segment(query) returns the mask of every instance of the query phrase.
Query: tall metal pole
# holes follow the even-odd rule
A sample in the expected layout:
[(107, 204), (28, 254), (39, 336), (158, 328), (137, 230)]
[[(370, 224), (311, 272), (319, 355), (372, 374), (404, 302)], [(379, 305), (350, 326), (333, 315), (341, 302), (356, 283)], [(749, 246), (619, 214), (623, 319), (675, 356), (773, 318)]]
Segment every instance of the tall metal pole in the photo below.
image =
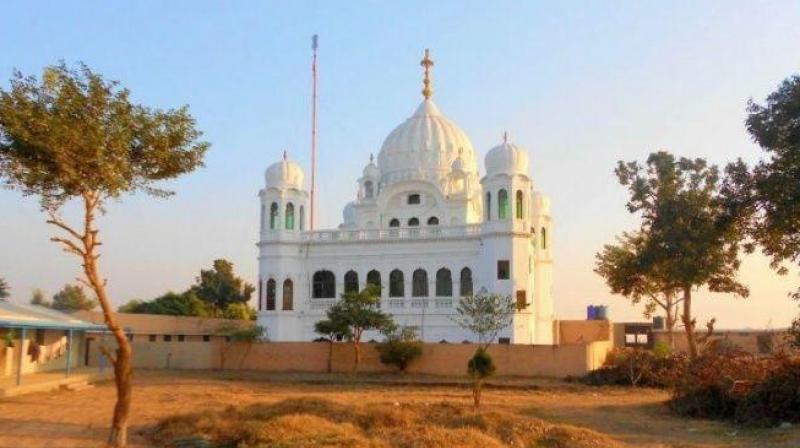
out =
[(311, 179), (310, 218), (310, 230), (315, 231), (315, 205), (316, 183), (316, 156), (317, 134), (317, 61), (318, 35), (312, 35), (312, 49), (313, 53), (312, 66), (312, 112), (311, 135)]

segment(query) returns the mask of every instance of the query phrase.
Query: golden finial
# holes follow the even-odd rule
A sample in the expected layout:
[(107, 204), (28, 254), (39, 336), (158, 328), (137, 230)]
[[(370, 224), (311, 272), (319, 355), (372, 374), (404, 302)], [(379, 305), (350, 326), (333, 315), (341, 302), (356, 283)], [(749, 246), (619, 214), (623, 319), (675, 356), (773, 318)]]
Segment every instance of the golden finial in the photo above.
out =
[(433, 60), (430, 58), (430, 54), (429, 49), (425, 49), (424, 57), (420, 63), (424, 70), (423, 88), (422, 93), (425, 99), (428, 100), (432, 95), (433, 91), (431, 86), (430, 73), (430, 69), (434, 64)]

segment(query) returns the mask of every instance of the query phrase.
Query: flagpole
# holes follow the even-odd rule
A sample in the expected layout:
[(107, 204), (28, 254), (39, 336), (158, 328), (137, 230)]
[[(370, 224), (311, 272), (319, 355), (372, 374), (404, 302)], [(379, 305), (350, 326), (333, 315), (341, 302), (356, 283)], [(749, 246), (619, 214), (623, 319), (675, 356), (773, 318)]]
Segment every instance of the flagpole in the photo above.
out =
[(312, 66), (312, 102), (311, 135), (311, 184), (310, 191), (311, 195), (310, 202), (310, 231), (315, 230), (315, 210), (316, 180), (316, 157), (317, 135), (317, 61), (318, 35), (312, 35), (312, 49), (313, 53)]

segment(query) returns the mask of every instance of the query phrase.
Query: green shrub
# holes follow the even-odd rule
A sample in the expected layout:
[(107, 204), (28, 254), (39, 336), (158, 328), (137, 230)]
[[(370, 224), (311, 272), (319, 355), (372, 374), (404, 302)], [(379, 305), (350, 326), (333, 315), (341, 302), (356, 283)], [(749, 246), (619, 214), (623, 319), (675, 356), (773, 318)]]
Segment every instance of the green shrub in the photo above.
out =
[(397, 332), (393, 332), (388, 335), (385, 341), (377, 345), (376, 348), (379, 353), (381, 362), (385, 364), (397, 367), (399, 371), (404, 372), (409, 364), (413, 361), (422, 356), (423, 343), (417, 337), (413, 329), (406, 327)]
[(667, 358), (673, 355), (673, 350), (670, 344), (666, 341), (657, 341), (654, 345), (652, 350), (654, 355), (659, 358)]
[(476, 351), (472, 358), (468, 362), (468, 367), (467, 372), (473, 380), (473, 400), (475, 408), (480, 407), (483, 382), (485, 379), (493, 375), (496, 371), (496, 367), (491, 356), (487, 352), (485, 347), (479, 347)]
[(491, 376), (495, 373), (496, 367), (492, 358), (484, 348), (479, 348), (474, 355), (468, 362), (468, 373), (472, 378), (484, 379)]

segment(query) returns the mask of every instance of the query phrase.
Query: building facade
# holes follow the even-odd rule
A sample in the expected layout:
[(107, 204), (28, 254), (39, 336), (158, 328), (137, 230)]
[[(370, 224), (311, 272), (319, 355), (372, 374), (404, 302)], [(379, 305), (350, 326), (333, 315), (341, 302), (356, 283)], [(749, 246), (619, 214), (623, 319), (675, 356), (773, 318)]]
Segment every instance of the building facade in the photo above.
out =
[(386, 137), (375, 162), (371, 156), (358, 181), (357, 197), (343, 208), (343, 223), (335, 230), (308, 231), (309, 199), (300, 165), (286, 158), (266, 168), (264, 188), (259, 191), (261, 207), (259, 253), (258, 322), (266, 328), (271, 341), (307, 341), (315, 339), (314, 326), (343, 292), (361, 289), (368, 283), (381, 285), (381, 309), (391, 313), (399, 325), (415, 327), (421, 339), (431, 342), (475, 341), (475, 336), (457, 326), (453, 320), (460, 297), (484, 291), (512, 296), (520, 308), (509, 327), (499, 336), (517, 344), (553, 344), (554, 326), (552, 291), (552, 224), (548, 198), (537, 190), (529, 174), (528, 153), (520, 146), (509, 141), (507, 136), (484, 156), (485, 173), (480, 176), (475, 151), (466, 133), (441, 113), (432, 99), (428, 69), (432, 64), (427, 54), (421, 64), (426, 68), (422, 102), (413, 114)]

